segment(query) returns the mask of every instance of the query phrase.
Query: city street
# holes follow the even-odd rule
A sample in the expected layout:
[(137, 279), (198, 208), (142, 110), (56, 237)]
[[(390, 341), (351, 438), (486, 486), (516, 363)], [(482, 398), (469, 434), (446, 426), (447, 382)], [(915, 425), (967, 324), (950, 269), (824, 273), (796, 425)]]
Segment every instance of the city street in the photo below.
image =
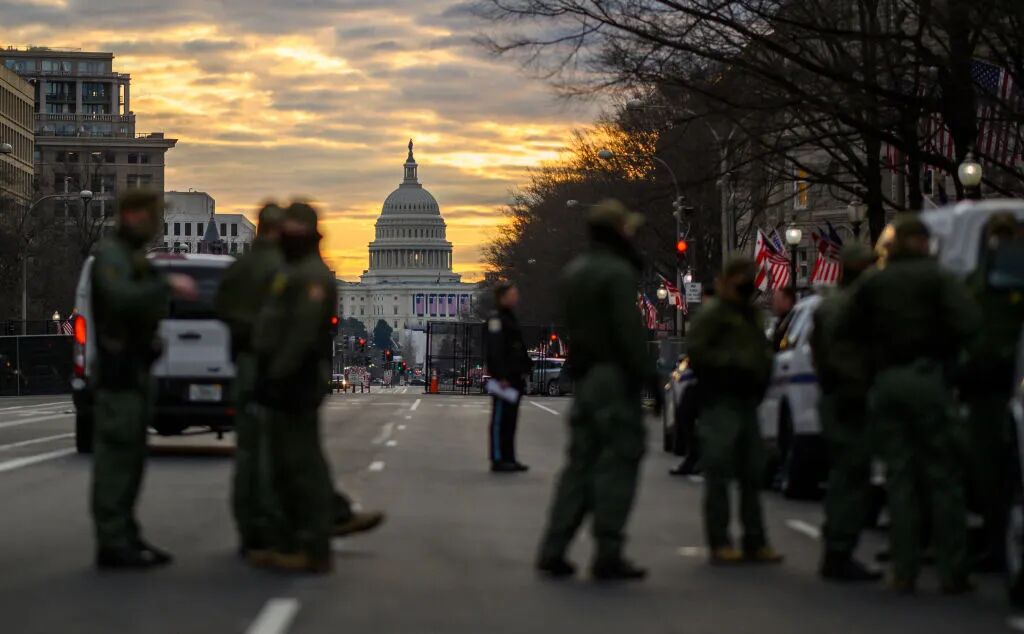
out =
[[(817, 579), (819, 505), (766, 496), (772, 541), (788, 557), (783, 567), (712, 568), (706, 564), (700, 520), (700, 484), (667, 476), (674, 459), (656, 450), (654, 432), (639, 501), (631, 527), (630, 557), (651, 569), (647, 582), (625, 586), (600, 586), (585, 578), (557, 583), (535, 577), (531, 564), (564, 443), (563, 415), (571, 401), (566, 398), (536, 398), (522, 403), (520, 458), (533, 467), (526, 475), (492, 475), (486, 470), (487, 400), (481, 397), (426, 396), (417, 388), (398, 388), (365, 395), (333, 395), (321, 412), (326, 446), (338, 484), (369, 508), (386, 508), (390, 520), (378, 533), (335, 542), (336, 573), (323, 577), (290, 577), (251, 569), (239, 562), (227, 501), (231, 459), (193, 449), (227, 444), (210, 436), (175, 440), (150, 460), (140, 513), (147, 537), (178, 556), (173, 567), (147, 573), (97, 573), (92, 566), (92, 535), (87, 509), (89, 458), (73, 454), (71, 404), (65, 397), (0, 400), (0, 610), (3, 632), (295, 633), (350, 632), (408, 633), (643, 632), (816, 634), (842, 632), (958, 634), (1015, 631), (999, 577), (983, 577), (979, 595), (953, 599), (940, 597), (930, 571), (917, 598), (899, 597), (881, 587), (841, 587)], [(590, 550), (589, 535), (582, 536), (571, 557), (585, 570)], [(872, 555), (884, 546), (884, 536), (873, 532), (861, 552)]]

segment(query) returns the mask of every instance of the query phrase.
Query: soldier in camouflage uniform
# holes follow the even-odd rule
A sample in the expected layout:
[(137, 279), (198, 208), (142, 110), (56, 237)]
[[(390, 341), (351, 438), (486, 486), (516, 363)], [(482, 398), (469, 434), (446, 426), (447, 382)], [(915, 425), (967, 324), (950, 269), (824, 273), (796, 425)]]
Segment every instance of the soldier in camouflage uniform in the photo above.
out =
[[(744, 257), (729, 262), (716, 283), (717, 296), (695, 318), (688, 337), (690, 361), (704, 399), (698, 423), (705, 479), (704, 518), (711, 563), (726, 564), (739, 562), (778, 563), (783, 558), (768, 545), (760, 499), (760, 491), (764, 470), (764, 452), (757, 416), (757, 408), (769, 384), (772, 365), (772, 352), (754, 303), (756, 268), (754, 262)], [(729, 486), (731, 479), (738, 482), (740, 493), (740, 515), (744, 531), (741, 551), (735, 547), (729, 534), (730, 515)]]
[(815, 311), (811, 343), (814, 363), (821, 391), (818, 408), (824, 435), (828, 444), (830, 467), (825, 505), (824, 552), (820, 573), (825, 578), (840, 581), (875, 581), (881, 577), (880, 573), (869, 570), (853, 558), (866, 515), (870, 490), (871, 462), (872, 455), (866, 418), (868, 378), (865, 355), (848, 334), (838, 330), (837, 322), (844, 309), (850, 286), (875, 260), (871, 250), (864, 245), (854, 244), (843, 249), (841, 256), (843, 270), (839, 289), (826, 296)]
[(629, 211), (618, 201), (605, 201), (591, 210), (588, 221), (592, 244), (587, 253), (575, 259), (565, 270), (563, 280), (567, 328), (572, 342), (569, 361), (576, 387), (576, 397), (569, 416), (569, 442), (567, 462), (560, 475), (537, 562), (538, 571), (557, 578), (574, 575), (575, 567), (565, 559), (566, 550), (588, 513), (590, 517), (597, 548), (591, 574), (598, 580), (641, 580), (647, 572), (623, 559), (624, 530), (637, 489), (641, 461), (646, 449), (646, 432), (641, 404), (642, 391), (647, 386), (660, 396), (653, 360), (646, 353), (646, 335), (635, 302), (642, 262), (630, 240), (642, 216)]
[(253, 563), (263, 563), (267, 560), (274, 535), (275, 518), (279, 517), (270, 481), (267, 419), (265, 410), (255, 402), (257, 363), (252, 333), (256, 318), (269, 296), (271, 284), (285, 263), (279, 248), (280, 227), (284, 218), (284, 211), (275, 204), (268, 204), (260, 211), (257, 235), (251, 250), (243, 255), (227, 270), (218, 290), (216, 305), (218, 314), (230, 327), (232, 354), (237, 373), (234, 385), (236, 415), (234, 425), (236, 436), (235, 468), (232, 490), (232, 510), (240, 538), (240, 554)]
[[(894, 589), (904, 593), (915, 592), (920, 566), (920, 524), (929, 520), (943, 592), (953, 595), (974, 589), (967, 576), (964, 484), (965, 430), (954, 409), (952, 374), (964, 345), (980, 325), (977, 308), (963, 284), (939, 268), (938, 263), (929, 256), (929, 232), (917, 216), (909, 213), (895, 220), (895, 236), (885, 267), (863, 276), (853, 288), (837, 327), (866, 350), (873, 379), (869, 392), (868, 411), (886, 467), (891, 523), (890, 534)], [(931, 518), (921, 517), (930, 504)]]
[(177, 274), (160, 276), (146, 258), (145, 246), (157, 236), (161, 219), (162, 196), (154, 191), (131, 191), (119, 199), (117, 232), (99, 246), (92, 269), (92, 299), (97, 349), (93, 475), (91, 501), (97, 541), (97, 566), (104, 568), (145, 568), (167, 564), (172, 557), (143, 541), (134, 511), (144, 472), (148, 430), (151, 420), (151, 366), (161, 353), (158, 331), (159, 321), (166, 313), (172, 295), (191, 300), (197, 295), (193, 278)]

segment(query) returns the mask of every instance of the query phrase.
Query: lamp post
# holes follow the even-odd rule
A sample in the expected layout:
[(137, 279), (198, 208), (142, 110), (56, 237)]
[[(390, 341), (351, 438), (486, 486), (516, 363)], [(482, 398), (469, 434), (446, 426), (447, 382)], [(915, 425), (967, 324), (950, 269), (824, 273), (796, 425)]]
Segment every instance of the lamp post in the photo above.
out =
[(981, 190), (980, 186), (983, 178), (983, 169), (981, 164), (976, 159), (972, 151), (968, 151), (963, 161), (958, 168), (958, 177), (965, 190), (965, 194), (966, 198), (976, 200), (981, 198)]
[(664, 306), (668, 298), (669, 294), (668, 290), (662, 285), (656, 290), (656, 295), (659, 301), (660, 305)]
[(791, 254), (791, 288), (795, 291), (797, 287), (797, 246), (802, 242), (803, 233), (801, 229), (793, 224), (785, 230), (785, 239), (790, 248)]
[[(27, 239), (25, 233), (25, 225), (28, 218), (39, 205), (47, 200), (60, 199), (66, 200), (71, 197), (63, 193), (43, 196), (32, 204), (26, 212), (20, 224), (19, 230), (22, 249), (22, 308), (21, 312), (22, 328), (22, 336), (27, 335), (27, 262), (28, 258)], [(82, 190), (79, 194), (85, 208), (85, 213), (88, 213), (88, 205), (93, 197), (93, 193), (89, 190)]]
[(12, 145), (8, 143), (0, 143), (0, 154), (7, 155), (12, 154), (14, 150)]
[(60, 315), (59, 311), (54, 311), (50, 319), (54, 322), (55, 334), (60, 334)]
[(867, 206), (861, 202), (855, 200), (851, 200), (847, 207), (847, 213), (849, 222), (850, 222), (855, 240), (859, 240), (861, 228), (867, 214)]
[[(665, 168), (671, 178), (676, 197), (673, 203), (673, 215), (676, 227), (675, 232), (676, 233), (674, 243), (678, 243), (682, 239), (681, 230), (682, 216), (684, 212), (684, 197), (674, 170), (666, 161), (655, 155), (651, 155), (646, 157), (658, 163)], [(597, 152), (597, 157), (604, 161), (609, 161), (614, 160), (617, 156), (614, 152), (608, 149), (603, 149)], [(679, 264), (677, 255), (677, 259), (674, 284), (679, 285), (680, 271)], [(674, 320), (675, 328), (675, 332), (680, 332), (679, 315), (678, 310)]]

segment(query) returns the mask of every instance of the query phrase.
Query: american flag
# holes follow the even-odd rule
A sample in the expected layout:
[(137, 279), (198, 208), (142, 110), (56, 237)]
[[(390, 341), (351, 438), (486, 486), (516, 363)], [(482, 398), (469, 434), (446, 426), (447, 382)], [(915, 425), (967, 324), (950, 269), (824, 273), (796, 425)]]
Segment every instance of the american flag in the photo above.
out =
[(62, 334), (70, 336), (74, 334), (74, 330), (73, 321), (74, 317), (72, 317), (61, 323), (61, 330)]
[[(1005, 69), (980, 60), (973, 60), (971, 67), (971, 74), (977, 88), (976, 94), (978, 135), (975, 145), (977, 152), (1000, 163), (1011, 164), (1021, 156), (1024, 145), (1021, 141), (1022, 130), (1014, 116), (1020, 113), (1024, 104), (1024, 96), (1015, 84), (1013, 76)], [(926, 120), (923, 137), (927, 148), (951, 161), (956, 159), (956, 150), (952, 134), (942, 117), (941, 113), (934, 113)]]
[(668, 293), (668, 297), (667, 300), (670, 305), (678, 309), (685, 309), (685, 302), (682, 293), (679, 288), (663, 276), (659, 274), (658, 276)]
[(840, 252), (843, 242), (831, 223), (827, 223), (827, 232), (818, 228), (811, 231), (812, 240), (817, 246), (817, 258), (809, 280), (810, 285), (834, 285), (838, 282), (841, 272), (841, 265)]
[(657, 316), (657, 311), (656, 307), (646, 295), (642, 293), (638, 293), (637, 300), (637, 306), (643, 320), (645, 327), (649, 330), (656, 330), (658, 321)]
[(763, 292), (784, 288), (790, 284), (790, 263), (785, 255), (785, 251), (781, 246), (781, 240), (776, 229), (772, 238), (768, 238), (762, 231), (758, 230), (755, 248), (755, 260), (758, 271), (755, 283), (758, 289)]

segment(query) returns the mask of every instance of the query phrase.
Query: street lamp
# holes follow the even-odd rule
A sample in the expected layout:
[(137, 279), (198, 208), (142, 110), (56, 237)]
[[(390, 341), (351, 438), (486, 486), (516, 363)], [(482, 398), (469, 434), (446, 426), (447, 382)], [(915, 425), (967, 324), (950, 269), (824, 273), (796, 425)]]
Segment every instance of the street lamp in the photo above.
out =
[(795, 290), (797, 286), (797, 246), (802, 242), (803, 231), (794, 224), (789, 226), (785, 232), (785, 239), (790, 248), (791, 254), (791, 287)]
[(866, 218), (867, 212), (867, 206), (864, 204), (855, 200), (851, 200), (847, 207), (847, 211), (848, 219), (851, 225), (855, 239), (859, 239), (861, 226)]
[(980, 199), (981, 195), (980, 187), (983, 176), (983, 169), (981, 164), (976, 159), (973, 153), (969, 150), (963, 161), (958, 168), (958, 176), (961, 183), (964, 187), (967, 198), (974, 199)]
[(658, 288), (656, 293), (659, 300), (663, 301), (667, 300), (669, 294), (667, 289), (663, 286)]
[(0, 154), (13, 154), (14, 150), (12, 145), (8, 143), (0, 143)]
[(688, 272), (683, 276), (683, 280), (684, 284), (691, 284), (693, 281), (693, 277), (692, 273)]

